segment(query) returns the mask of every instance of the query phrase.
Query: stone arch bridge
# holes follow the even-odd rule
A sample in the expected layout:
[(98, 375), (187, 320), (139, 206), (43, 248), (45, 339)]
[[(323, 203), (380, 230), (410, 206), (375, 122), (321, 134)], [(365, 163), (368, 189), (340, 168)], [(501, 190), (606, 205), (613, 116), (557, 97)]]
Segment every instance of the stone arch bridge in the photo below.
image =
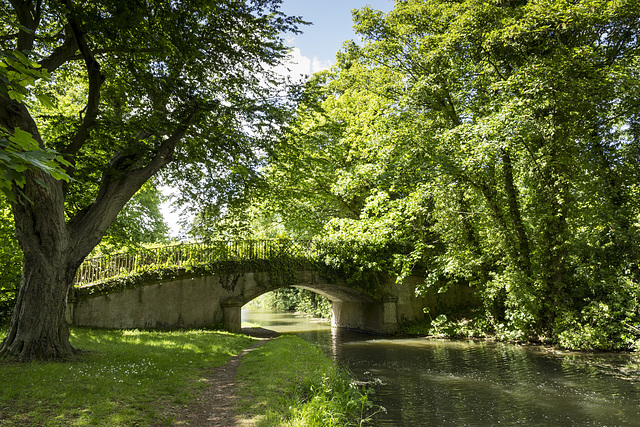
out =
[(262, 294), (284, 287), (296, 287), (306, 289), (327, 297), (333, 304), (332, 326), (389, 334), (397, 331), (400, 323), (421, 319), (427, 307), (432, 317), (446, 310), (476, 304), (472, 290), (463, 286), (451, 287), (447, 293), (416, 296), (415, 287), (423, 279), (411, 276), (401, 284), (396, 284), (394, 279), (381, 275), (372, 276), (373, 283), (350, 287), (344, 278), (330, 272), (315, 261), (317, 253), (310, 241), (279, 240), (221, 241), (204, 244), (182, 244), (85, 260), (78, 271), (73, 289), (70, 293), (67, 306), (67, 321), (74, 325), (111, 328), (189, 328), (219, 326), (236, 333), (241, 329), (241, 307)]

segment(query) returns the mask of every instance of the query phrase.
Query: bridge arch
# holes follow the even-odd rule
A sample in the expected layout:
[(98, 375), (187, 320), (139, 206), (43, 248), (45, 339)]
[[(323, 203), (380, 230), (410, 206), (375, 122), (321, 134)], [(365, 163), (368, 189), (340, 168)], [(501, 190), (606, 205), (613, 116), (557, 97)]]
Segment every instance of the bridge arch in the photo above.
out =
[(396, 331), (398, 322), (396, 310), (397, 297), (387, 296), (383, 298), (376, 298), (358, 289), (348, 286), (342, 281), (329, 282), (315, 271), (303, 270), (305, 271), (297, 271), (295, 280), (289, 283), (276, 283), (262, 286), (248, 287), (242, 295), (229, 298), (220, 303), (223, 311), (224, 327), (235, 332), (241, 331), (241, 307), (259, 296), (277, 289), (288, 287), (302, 288), (316, 293), (325, 297), (332, 302), (332, 322), (333, 326), (379, 333), (392, 333)]
[(392, 333), (397, 330), (398, 322), (396, 311), (397, 297), (376, 298), (339, 280), (329, 281), (313, 270), (298, 270), (285, 278), (276, 273), (264, 271), (206, 275), (201, 277), (182, 277), (146, 283), (139, 286), (105, 293), (78, 292), (68, 303), (67, 318), (70, 323), (85, 326), (119, 328), (198, 327), (221, 325), (226, 329), (235, 332), (241, 331), (241, 307), (262, 294), (284, 287), (297, 287), (312, 291), (328, 298), (332, 303), (332, 326), (379, 333)]
[(336, 279), (329, 281), (313, 270), (306, 269), (296, 271), (293, 277), (283, 280), (273, 280), (270, 273), (266, 273), (263, 277), (263, 281), (256, 278), (256, 286), (247, 286), (242, 292), (243, 303), (247, 303), (264, 294), (281, 288), (292, 287), (305, 289), (326, 297), (331, 301), (344, 302), (352, 301), (371, 302), (375, 301), (375, 298), (359, 289), (347, 285), (343, 280)]
[(234, 332), (241, 329), (241, 306), (262, 294), (279, 288), (292, 286), (308, 289), (332, 300), (334, 326), (381, 333), (392, 333), (397, 331), (399, 323), (423, 318), (426, 309), (432, 316), (453, 308), (478, 306), (479, 302), (472, 289), (464, 285), (451, 285), (446, 293), (437, 293), (432, 290), (425, 295), (418, 296), (415, 291), (424, 278), (413, 276), (397, 284), (394, 278), (380, 277), (375, 296), (347, 284), (339, 279), (327, 279), (315, 271), (317, 251), (312, 242), (276, 239), (260, 241), (218, 241), (203, 243), (181, 244), (142, 250), (138, 252), (99, 257), (86, 260), (76, 274), (75, 287), (69, 294), (66, 314), (68, 323), (84, 326), (112, 328), (147, 328), (178, 327), (185, 328), (222, 326)]

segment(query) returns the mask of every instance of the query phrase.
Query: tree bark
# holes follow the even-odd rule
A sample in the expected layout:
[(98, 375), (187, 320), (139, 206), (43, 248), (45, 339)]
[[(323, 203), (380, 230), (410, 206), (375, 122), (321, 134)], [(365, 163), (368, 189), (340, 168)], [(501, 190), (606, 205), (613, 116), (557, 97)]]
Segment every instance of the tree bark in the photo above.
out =
[[(0, 356), (9, 357), (18, 361), (64, 359), (70, 358), (76, 353), (69, 341), (69, 333), (65, 317), (67, 297), (75, 272), (84, 257), (73, 253), (69, 233), (64, 220), (62, 184), (44, 173), (31, 171), (28, 174), (23, 196), (13, 203), (13, 209), (17, 235), (23, 254), (23, 271), (16, 303), (7, 335), (0, 347)], [(36, 183), (35, 179), (41, 180), (47, 187)]]
[(69, 340), (69, 333), (65, 317), (67, 296), (69, 285), (66, 279), (59, 277), (68, 269), (67, 265), (53, 265), (50, 259), (43, 257), (25, 257), (24, 270), (16, 304), (11, 321), (8, 334), (0, 347), (0, 356), (7, 357), (20, 362), (35, 360), (69, 359), (76, 353)]

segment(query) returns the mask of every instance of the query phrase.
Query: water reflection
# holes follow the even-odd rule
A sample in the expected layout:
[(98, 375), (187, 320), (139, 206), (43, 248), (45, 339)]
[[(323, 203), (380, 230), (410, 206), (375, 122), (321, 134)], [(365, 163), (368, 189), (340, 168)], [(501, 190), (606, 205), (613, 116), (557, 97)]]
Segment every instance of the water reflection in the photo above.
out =
[[(297, 335), (317, 344), (340, 363), (347, 365), (359, 379), (379, 379), (384, 384), (376, 387), (376, 401), (387, 409), (387, 413), (377, 416), (375, 424), (381, 426), (512, 425), (567, 426), (640, 425), (640, 386), (637, 368), (631, 355), (555, 352), (540, 348), (488, 342), (411, 339), (389, 339), (342, 330), (297, 318), (293, 314), (274, 314), (274, 326), (254, 320), (265, 327), (283, 332), (294, 329)], [(620, 372), (627, 372), (626, 379)]]

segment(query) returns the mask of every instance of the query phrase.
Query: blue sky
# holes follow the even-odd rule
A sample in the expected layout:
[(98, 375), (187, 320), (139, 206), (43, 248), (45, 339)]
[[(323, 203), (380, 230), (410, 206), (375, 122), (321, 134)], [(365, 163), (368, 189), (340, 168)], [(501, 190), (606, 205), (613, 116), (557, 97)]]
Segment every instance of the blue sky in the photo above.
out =
[(299, 50), (292, 52), (295, 58), (298, 54), (305, 63), (300, 65), (302, 69), (308, 69), (307, 74), (326, 68), (335, 63), (335, 54), (341, 47), (343, 42), (350, 39), (358, 39), (352, 28), (353, 23), (351, 9), (359, 9), (367, 5), (377, 10), (388, 12), (392, 9), (394, 4), (392, 0), (283, 0), (281, 11), (288, 15), (301, 16), (305, 21), (309, 21), (314, 24), (302, 27), (303, 34), (293, 35), (287, 38), (288, 44)]

